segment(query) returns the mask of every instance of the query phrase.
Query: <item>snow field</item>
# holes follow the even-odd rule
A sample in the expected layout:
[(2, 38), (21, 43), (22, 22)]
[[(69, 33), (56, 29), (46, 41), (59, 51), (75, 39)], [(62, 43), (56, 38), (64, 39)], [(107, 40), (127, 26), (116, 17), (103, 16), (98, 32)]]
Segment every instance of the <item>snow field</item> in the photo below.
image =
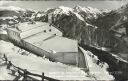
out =
[[(45, 75), (46, 76), (51, 77), (56, 79), (63, 80), (94, 80), (94, 78), (86, 77), (87, 75), (84, 71), (80, 70), (81, 69), (73, 66), (65, 65), (66, 64), (52, 62), (47, 59), (44, 59), (40, 57), (38, 57), (32, 54), (27, 55), (29, 56), (25, 55), (22, 55), (18, 53), (19, 48), (16, 47), (12, 44), (7, 42), (1, 41), (0, 42), (0, 47), (2, 50), (1, 52), (0, 50), (0, 54), (5, 54), (7, 56), (8, 60), (10, 60), (14, 65), (23, 69), (27, 69), (29, 71), (33, 73), (39, 74), (41, 75), (43, 71)], [(7, 69), (6, 68), (2, 68), (6, 70), (2, 70), (2, 72), (0, 72), (0, 75), (2, 75), (3, 71), (7, 76), (11, 76), (7, 73)], [(2, 76), (5, 76), (5, 80), (6, 79), (8, 78), (4, 75)], [(10, 79), (14, 78), (13, 77), (13, 76), (9, 78)], [(34, 78), (41, 79), (37, 77), (36, 77)]]

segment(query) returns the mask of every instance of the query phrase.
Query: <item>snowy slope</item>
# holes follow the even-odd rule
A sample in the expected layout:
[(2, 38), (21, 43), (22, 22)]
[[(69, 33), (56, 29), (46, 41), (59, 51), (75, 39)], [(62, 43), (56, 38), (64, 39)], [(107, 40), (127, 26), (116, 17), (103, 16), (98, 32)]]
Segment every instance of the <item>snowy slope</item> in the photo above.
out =
[(80, 16), (82, 15), (80, 15), (76, 12), (75, 12), (73, 8), (63, 6), (59, 6), (59, 7), (52, 9), (48, 9), (45, 11), (44, 12), (44, 13), (37, 12), (36, 17), (41, 17), (46, 15), (43, 14), (48, 14), (55, 17), (54, 18), (58, 17), (56, 16), (59, 15), (59, 17), (63, 15), (68, 15), (66, 16), (73, 15), (74, 15), (79, 19), (83, 21), (85, 20)]
[[(7, 42), (1, 41), (0, 42), (0, 49), (3, 49), (0, 52), (0, 54), (5, 54), (6, 54), (8, 58), (14, 65), (24, 69), (26, 69), (31, 72), (33, 73), (40, 74), (43, 72), (46, 74), (44, 75), (50, 77), (55, 78), (61, 80), (112, 80), (114, 79), (113, 76), (109, 75), (106, 69), (107, 67), (108, 69), (108, 65), (107, 64), (103, 65), (103, 67), (102, 68), (94, 62), (99, 59), (98, 58), (97, 59), (95, 55), (95, 58), (93, 58), (90, 56), (94, 54), (90, 53), (92, 52), (86, 51), (82, 48), (80, 48), (84, 53), (87, 58), (87, 59), (89, 66), (89, 72), (90, 70), (89, 74), (84, 72), (85, 71), (79, 70), (81, 69), (73, 66), (65, 65), (66, 64), (52, 62), (47, 59), (39, 57), (36, 56), (25, 51), (24, 55), (21, 55), (22, 51), (18, 51), (19, 49), (20, 48), (16, 47), (12, 44)], [(0, 78), (4, 79), (8, 79), (7, 78), (11, 79), (15, 77), (12, 76), (11, 78), (7, 73), (9, 72), (3, 67), (0, 67), (1, 69), (1, 73), (6, 73)], [(34, 78), (41, 79), (37, 77), (36, 77)], [(1, 57), (3, 55), (0, 55)], [(5, 47), (4, 49), (2, 48)], [(9, 51), (6, 51), (7, 50)]]
[[(111, 76), (107, 70), (108, 66), (109, 67), (107, 63), (97, 65), (96, 63), (99, 59), (98, 60), (97, 56), (93, 55), (90, 51), (86, 51), (82, 48), (80, 46), (80, 48), (83, 52), (87, 60), (90, 74), (91, 75), (97, 79), (98, 80), (114, 80), (114, 77), (112, 75)], [(92, 57), (93, 56), (95, 57)], [(100, 67), (100, 65), (101, 65), (101, 66)]]
[(80, 15), (76, 12), (74, 12), (74, 9), (68, 7), (60, 6), (52, 13), (55, 15), (59, 14), (63, 15), (61, 14), (71, 15), (71, 13), (76, 15), (77, 18), (83, 21), (85, 20), (80, 16), (82, 15)]
[(101, 15), (102, 13), (99, 9), (90, 7), (86, 7), (76, 6), (75, 8), (74, 6), (74, 11), (80, 14), (81, 15), (85, 16), (90, 19), (92, 18), (96, 19), (100, 13)]
[[(0, 41), (0, 47), (2, 49), (2, 51), (0, 51), (0, 54), (6, 54), (8, 58), (14, 65), (24, 69), (27, 69), (28, 71), (33, 72), (33, 73), (40, 74), (43, 72), (45, 73), (45, 76), (48, 76), (53, 78), (60, 79), (60, 80), (94, 80), (94, 78), (91, 78), (91, 77), (86, 77), (88, 75), (82, 71), (85, 72), (76, 67), (73, 66), (69, 66), (61, 63), (54, 63), (54, 62), (51, 62), (49, 60), (46, 59), (42, 59), (41, 57), (38, 57), (31, 54), (28, 55), (28, 56), (25, 55), (24, 56), (19, 54), (19, 53), (17, 52), (19, 48), (13, 46), (13, 44), (2, 41)], [(3, 78), (4, 80), (5, 78), (7, 79), (6, 76), (8, 76), (9, 77), (10, 75), (7, 75), (7, 72), (6, 71), (8, 70), (2, 70), (6, 72), (6, 76), (1, 74), (0, 75), (2, 75)], [(2, 49), (3, 47), (5, 47), (5, 49)], [(5, 68), (2, 68), (0, 67), (2, 69), (5, 69)], [(10, 77), (10, 79), (14, 77)], [(40, 79), (36, 77), (37, 79)], [(7, 52), (6, 50), (8, 50)], [(3, 73), (3, 72), (0, 72)], [(51, 67), (53, 67), (51, 68)], [(2, 55), (1, 55), (2, 56)]]
[(73, 11), (72, 8), (61, 6), (60, 6), (52, 13), (57, 14), (63, 14), (70, 15), (69, 11), (70, 12), (71, 11), (72, 12)]
[(7, 67), (5, 66), (1, 66), (1, 63), (0, 65), (0, 80), (13, 80), (15, 77), (8, 74), (9, 73), (11, 72), (5, 68)]
[(3, 24), (13, 25), (18, 23), (21, 22), (25, 22), (31, 20), (31, 17), (34, 12), (34, 11), (26, 9), (23, 9), (19, 7), (11, 6), (0, 6), (0, 23), (1, 21), (0, 25)]

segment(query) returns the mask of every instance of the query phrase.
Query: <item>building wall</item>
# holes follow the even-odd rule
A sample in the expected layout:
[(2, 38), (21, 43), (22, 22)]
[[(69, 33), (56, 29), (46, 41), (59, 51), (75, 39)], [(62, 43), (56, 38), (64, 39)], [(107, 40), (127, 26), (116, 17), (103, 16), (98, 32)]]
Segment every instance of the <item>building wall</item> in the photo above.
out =
[(20, 41), (21, 40), (20, 37), (20, 33), (17, 32), (13, 30), (9, 29), (7, 29), (8, 36), (10, 40), (16, 41)]
[(87, 64), (85, 63), (87, 63), (83, 52), (82, 52), (80, 48), (78, 48), (78, 68), (79, 66), (82, 70), (87, 71), (88, 69)]
[(23, 40), (21, 40), (19, 44), (22, 48), (30, 52), (31, 52), (36, 55), (39, 56), (43, 57), (45, 54), (45, 57), (50, 58), (52, 57), (49, 55), (52, 55), (48, 52), (40, 48), (29, 43)]
[(30, 52), (34, 53), (35, 55), (43, 57), (44, 55), (47, 59), (48, 57), (51, 61), (60, 62), (66, 64), (76, 65), (77, 63), (77, 59), (76, 61), (77, 55), (79, 53), (75, 52), (58, 52), (54, 54), (52, 53), (50, 53), (44, 50), (29, 43), (24, 41), (23, 39), (20, 44), (21, 47), (22, 45), (22, 47)]
[[(82, 64), (80, 64), (83, 63), (80, 59), (79, 61), (78, 58), (78, 52), (58, 52), (54, 54), (51, 52), (51, 53), (46, 51), (41, 48), (36, 46), (21, 39), (20, 38), (20, 33), (16, 32), (12, 30), (7, 30), (9, 38), (10, 40), (11, 38), (12, 42), (18, 46), (22, 47), (21, 48), (33, 53), (34, 54), (38, 56), (42, 56), (41, 57), (45, 56), (45, 57), (50, 59), (52, 61), (60, 62), (65, 64), (78, 65), (78, 62), (78, 61), (81, 62), (81, 63), (79, 63), (81, 66), (82, 67), (83, 67)], [(83, 56), (79, 56), (81, 59), (82, 57)]]
[(9, 37), (5, 34), (0, 34), (0, 40), (9, 41), (8, 38)]
[(24, 32), (20, 33), (20, 36), (22, 39), (25, 38), (35, 35), (39, 33), (44, 33), (51, 34), (55, 34), (59, 36), (62, 36), (62, 32), (61, 32), (57, 29), (51, 26), (51, 27), (46, 25), (46, 27), (41, 26), (39, 27), (33, 28), (26, 31), (22, 31)]
[(54, 59), (54, 61), (60, 62), (66, 64), (68, 64), (75, 65), (82, 69), (82, 70), (87, 71), (88, 69), (86, 62), (85, 57), (83, 53), (79, 48), (78, 50), (80, 51), (76, 52), (58, 52), (54, 54), (52, 54), (52, 55)]
[(22, 49), (26, 49), (25, 50), (30, 52), (38, 56), (44, 57), (44, 56), (50, 60), (56, 62), (60, 62), (65, 64), (76, 65), (77, 65), (77, 57), (78, 53), (76, 52), (58, 52), (54, 54), (52, 53), (50, 53), (44, 50), (29, 43), (24, 41), (25, 40), (22, 40), (19, 42), (12, 41), (16, 43), (14, 44), (17, 45), (21, 47)]
[(58, 52), (54, 54), (52, 54), (52, 55), (54, 59), (54, 61), (60, 62), (66, 64), (77, 65), (77, 54), (79, 53), (75, 52)]
[(50, 23), (51, 24), (53, 20), (52, 17), (53, 16), (51, 12), (49, 15), (48, 13), (48, 23)]

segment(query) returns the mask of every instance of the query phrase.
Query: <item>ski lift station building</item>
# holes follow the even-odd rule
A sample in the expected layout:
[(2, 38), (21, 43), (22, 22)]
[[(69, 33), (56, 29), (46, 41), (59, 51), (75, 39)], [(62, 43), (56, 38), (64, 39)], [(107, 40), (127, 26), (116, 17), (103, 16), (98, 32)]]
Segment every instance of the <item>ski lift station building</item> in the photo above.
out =
[(48, 23), (38, 22), (34, 24), (23, 23), (18, 26), (18, 28), (8, 28), (7, 31), (10, 42), (11, 41), (16, 45), (30, 52), (39, 56), (48, 58), (53, 61), (58, 62), (60, 62), (66, 64), (76, 65), (82, 68), (84, 68), (86, 67), (84, 55), (80, 50), (79, 52), (78, 44), (76, 40), (69, 39), (64, 37), (62, 37), (62, 32), (55, 28), (56, 27), (49, 26), (49, 24)]

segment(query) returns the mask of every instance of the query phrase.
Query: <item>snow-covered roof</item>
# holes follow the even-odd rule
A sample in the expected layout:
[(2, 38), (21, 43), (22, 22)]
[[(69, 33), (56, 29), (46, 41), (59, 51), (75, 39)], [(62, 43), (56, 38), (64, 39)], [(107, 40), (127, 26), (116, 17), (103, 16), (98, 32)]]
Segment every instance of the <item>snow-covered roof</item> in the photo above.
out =
[(0, 34), (6, 34), (8, 33), (4, 30), (0, 30)]
[(22, 33), (20, 35), (21, 38), (25, 38), (34, 34), (35, 34), (46, 31), (47, 33), (52, 34), (56, 34), (60, 36), (62, 36), (62, 32), (57, 29), (54, 27), (53, 26), (49, 26), (49, 24), (48, 23), (40, 22), (36, 22), (36, 24), (32, 24), (24, 23), (19, 24), (18, 29), (22, 31)]
[(20, 31), (21, 30), (23, 32), (24, 32), (37, 27), (46, 25), (47, 23), (38, 22), (34, 24), (29, 24), (29, 22), (24, 22), (26, 23), (20, 23), (18, 27)]
[(88, 7), (83, 7), (76, 5), (78, 6), (74, 7), (74, 11), (78, 13), (81, 12), (85, 12), (87, 14), (87, 18), (92, 18), (93, 17), (97, 18), (97, 14), (102, 14), (102, 11), (96, 8)]
[(56, 52), (78, 52), (77, 40), (76, 42), (76, 40), (72, 40), (64, 37), (58, 36), (52, 34), (44, 33), (41, 33), (37, 34), (33, 36), (23, 39), (23, 40), (32, 44), (49, 52), (55, 51)]
[(7, 30), (10, 30), (14, 32), (21, 33), (21, 31), (20, 31), (15, 28), (7, 28)]

